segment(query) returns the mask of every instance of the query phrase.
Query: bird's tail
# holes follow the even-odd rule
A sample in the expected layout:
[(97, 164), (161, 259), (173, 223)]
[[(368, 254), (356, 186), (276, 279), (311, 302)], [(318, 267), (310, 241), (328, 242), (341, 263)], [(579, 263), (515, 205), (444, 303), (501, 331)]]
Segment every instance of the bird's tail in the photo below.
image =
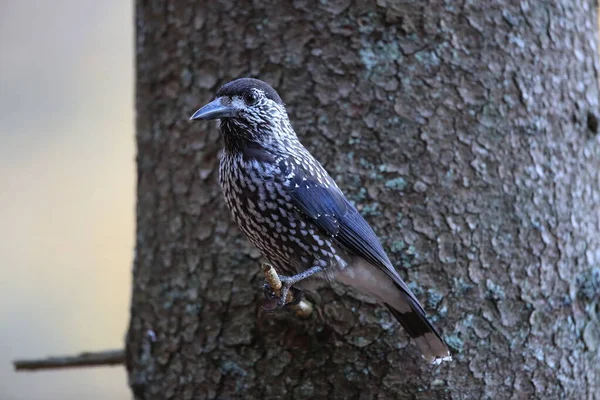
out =
[(395, 309), (389, 304), (385, 304), (391, 313), (399, 322), (409, 335), (415, 342), (421, 351), (425, 360), (429, 363), (439, 364), (443, 361), (448, 361), (452, 360), (448, 347), (437, 331), (428, 320), (425, 315), (415, 310), (403, 313)]
[(452, 360), (448, 347), (440, 335), (427, 318), (424, 310), (415, 296), (395, 270), (385, 271), (362, 259), (343, 270), (335, 277), (341, 282), (354, 287), (364, 293), (371, 295), (386, 305), (389, 310), (415, 342), (421, 351), (425, 360), (430, 363), (438, 364), (442, 362)]

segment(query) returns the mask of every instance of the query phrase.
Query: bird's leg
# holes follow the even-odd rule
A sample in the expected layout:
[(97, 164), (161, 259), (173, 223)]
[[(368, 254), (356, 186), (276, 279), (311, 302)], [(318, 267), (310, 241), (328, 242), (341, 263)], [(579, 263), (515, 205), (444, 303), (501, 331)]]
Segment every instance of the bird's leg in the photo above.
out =
[(310, 315), (312, 311), (312, 305), (302, 298), (303, 291), (290, 287), (294, 284), (315, 274), (324, 270), (320, 267), (313, 267), (299, 274), (289, 277), (283, 276), (279, 276), (272, 266), (265, 263), (263, 267), (266, 283), (264, 288), (265, 292), (265, 296), (271, 305), (262, 308), (271, 312), (281, 309), (285, 306), (290, 306), (296, 313), (299, 317), (306, 317)]
[[(323, 271), (323, 267), (315, 266), (295, 275), (291, 276), (279, 276), (281, 283), (280, 296), (277, 302), (279, 307), (282, 307), (289, 303), (287, 301), (288, 294), (292, 286), (297, 283), (305, 279), (310, 277), (315, 274)], [(293, 294), (297, 296), (299, 294), (295, 293)], [(300, 293), (300, 300), (301, 298), (301, 291)]]

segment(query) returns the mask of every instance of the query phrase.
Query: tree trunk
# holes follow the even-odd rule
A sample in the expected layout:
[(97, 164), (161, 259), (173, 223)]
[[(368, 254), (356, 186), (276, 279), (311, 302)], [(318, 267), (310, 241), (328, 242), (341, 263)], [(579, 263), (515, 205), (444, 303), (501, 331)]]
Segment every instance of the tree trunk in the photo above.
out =
[[(137, 112), (138, 174), (137, 237), (131, 319), (127, 340), (127, 361), (131, 386), (137, 399), (392, 399), (396, 398), (451, 399), (594, 399), (600, 389), (600, 309), (600, 162), (595, 2), (582, 0), (532, 1), (363, 1), (254, 1), (252, 5), (231, 0), (205, 1), (137, 1)], [(397, 266), (453, 349), (453, 363), (427, 366), (400, 327), (383, 308), (344, 288), (323, 286), (313, 297), (319, 311), (306, 321), (287, 313), (267, 314), (260, 310), (263, 283), (257, 250), (251, 247), (231, 220), (217, 183), (219, 151), (222, 143), (214, 123), (189, 124), (189, 115), (212, 98), (220, 85), (240, 76), (255, 76), (272, 84), (283, 98), (301, 140), (325, 166), (372, 225)]]

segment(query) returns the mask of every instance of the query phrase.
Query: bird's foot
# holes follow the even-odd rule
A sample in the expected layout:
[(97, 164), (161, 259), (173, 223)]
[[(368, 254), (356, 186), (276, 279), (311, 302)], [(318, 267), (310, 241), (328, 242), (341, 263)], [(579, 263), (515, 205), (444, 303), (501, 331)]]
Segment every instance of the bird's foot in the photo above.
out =
[(263, 266), (263, 272), (265, 277), (266, 283), (264, 288), (265, 296), (267, 300), (263, 308), (267, 311), (273, 312), (288, 306), (290, 310), (293, 310), (298, 317), (305, 318), (309, 317), (312, 313), (313, 307), (311, 303), (303, 299), (303, 292), (291, 287), (297, 282), (308, 277), (317, 272), (323, 271), (320, 267), (314, 267), (300, 274), (291, 277), (279, 276), (273, 267), (269, 264), (264, 263)]
[(275, 289), (273, 289), (269, 283), (265, 283), (263, 290), (265, 298), (265, 302), (262, 307), (266, 312), (274, 312), (285, 308), (289, 306), (294, 306), (299, 304), (303, 299), (303, 291), (292, 287), (289, 287), (283, 282), (278, 294)]

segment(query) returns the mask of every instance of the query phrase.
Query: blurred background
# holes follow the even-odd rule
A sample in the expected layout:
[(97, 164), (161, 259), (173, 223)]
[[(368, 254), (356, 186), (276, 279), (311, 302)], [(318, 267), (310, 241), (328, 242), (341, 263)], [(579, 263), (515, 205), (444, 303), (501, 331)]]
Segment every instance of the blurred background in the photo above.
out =
[(111, 367), (15, 373), (10, 362), (14, 359), (77, 353), (84, 350), (122, 348), (128, 319), (134, 228), (135, 165), (133, 94), (134, 89), (133, 5), (128, 1), (53, 0), (0, 0), (0, 399), (131, 399), (124, 367)]

